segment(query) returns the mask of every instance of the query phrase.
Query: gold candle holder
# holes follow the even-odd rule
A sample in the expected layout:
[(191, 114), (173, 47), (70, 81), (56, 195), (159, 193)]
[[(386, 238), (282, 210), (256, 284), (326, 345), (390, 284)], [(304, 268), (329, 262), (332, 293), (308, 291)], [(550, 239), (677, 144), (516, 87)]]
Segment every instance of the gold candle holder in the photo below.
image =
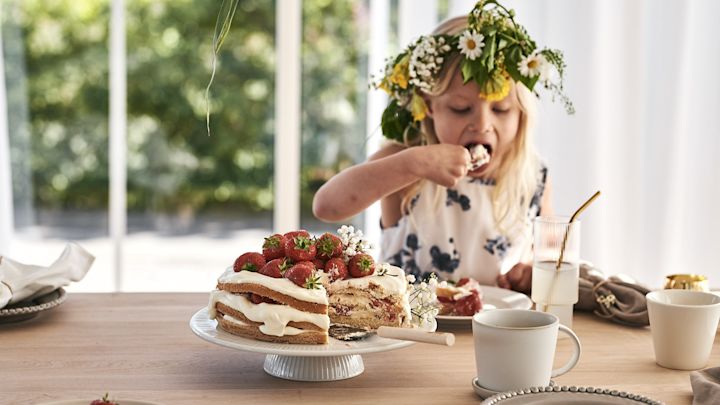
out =
[(705, 276), (696, 274), (675, 274), (666, 276), (664, 289), (679, 289), (709, 292), (709, 284), (707, 279)]

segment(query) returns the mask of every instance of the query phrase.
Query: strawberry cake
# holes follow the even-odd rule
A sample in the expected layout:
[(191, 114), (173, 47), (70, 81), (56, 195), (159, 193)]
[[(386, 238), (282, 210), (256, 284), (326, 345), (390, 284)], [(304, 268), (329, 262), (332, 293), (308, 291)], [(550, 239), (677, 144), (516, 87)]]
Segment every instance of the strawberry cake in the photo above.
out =
[(440, 305), (439, 315), (462, 316), (471, 316), (482, 309), (482, 294), (480, 285), (476, 280), (469, 278), (463, 278), (454, 284), (443, 281), (438, 284), (435, 290), (435, 294)]
[[(234, 334), (259, 340), (284, 343), (322, 344), (327, 342), (330, 322), (328, 315), (328, 302), (326, 291), (321, 285), (311, 288), (299, 286), (288, 278), (275, 278), (248, 270), (235, 271), (230, 268), (218, 279), (218, 289), (211, 293), (209, 312), (211, 318), (217, 319), (219, 325), (222, 329)], [(307, 267), (298, 265), (293, 267), (302, 271)]]
[(387, 264), (380, 264), (374, 275), (339, 280), (329, 283), (327, 288), (329, 295), (329, 315), (332, 323), (367, 329), (376, 329), (382, 326), (391, 326), (400, 327), (409, 326), (411, 318), (410, 305), (408, 299), (408, 285), (403, 269)]
[(327, 343), (330, 323), (372, 330), (382, 326), (395, 326), (410, 327), (411, 311), (408, 296), (408, 282), (402, 269), (386, 264), (376, 264), (371, 256), (366, 253), (369, 246), (362, 238), (362, 233), (344, 225), (337, 235), (328, 232), (314, 239), (307, 231), (290, 232), (283, 235), (277, 234), (265, 238), (262, 252), (245, 252), (219, 277), (216, 290), (211, 293), (208, 311), (211, 319), (216, 319), (220, 328), (230, 333), (249, 338), (279, 343), (322, 344)]

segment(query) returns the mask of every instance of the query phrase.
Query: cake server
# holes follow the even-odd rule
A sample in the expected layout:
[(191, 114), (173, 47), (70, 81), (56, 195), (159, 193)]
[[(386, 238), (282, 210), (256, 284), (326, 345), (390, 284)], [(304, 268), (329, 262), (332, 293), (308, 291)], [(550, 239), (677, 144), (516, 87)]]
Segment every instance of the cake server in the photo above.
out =
[(381, 337), (388, 338), (449, 346), (453, 345), (455, 341), (455, 337), (453, 333), (437, 332), (430, 332), (420, 329), (382, 326), (375, 331), (368, 330), (341, 325), (331, 325), (329, 329), (329, 335), (336, 339), (346, 341), (358, 340), (363, 339), (373, 334), (376, 334)]

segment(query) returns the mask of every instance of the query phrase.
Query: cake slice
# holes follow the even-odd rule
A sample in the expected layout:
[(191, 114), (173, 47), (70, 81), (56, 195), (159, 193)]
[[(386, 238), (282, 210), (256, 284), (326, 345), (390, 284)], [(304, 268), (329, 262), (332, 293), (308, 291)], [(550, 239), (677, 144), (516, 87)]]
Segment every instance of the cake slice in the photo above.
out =
[(387, 264), (377, 264), (378, 268), (372, 275), (357, 278), (339, 279), (328, 284), (329, 302), (329, 315), (332, 323), (371, 330), (384, 326), (410, 327), (411, 313), (408, 297), (408, 283), (403, 270), (397, 267)]
[(469, 147), (469, 151), (471, 156), (471, 161), (468, 166), (468, 171), (473, 171), (478, 169), (490, 161), (490, 155), (488, 151), (484, 145), (480, 144), (476, 144)]
[(256, 272), (244, 270), (237, 272), (230, 268), (218, 278), (217, 290), (211, 293), (209, 308), (210, 319), (216, 319), (223, 330), (236, 335), (258, 340), (281, 343), (316, 344), (328, 343), (328, 332), (329, 324), (327, 291), (321, 286), (303, 287), (286, 278), (274, 278)]
[(482, 309), (482, 293), (481, 288), (478, 282), (471, 278), (462, 278), (455, 284), (451, 284), (446, 281), (440, 282), (437, 286), (435, 292), (437, 299), (440, 304), (439, 314), (453, 316), (471, 316)]

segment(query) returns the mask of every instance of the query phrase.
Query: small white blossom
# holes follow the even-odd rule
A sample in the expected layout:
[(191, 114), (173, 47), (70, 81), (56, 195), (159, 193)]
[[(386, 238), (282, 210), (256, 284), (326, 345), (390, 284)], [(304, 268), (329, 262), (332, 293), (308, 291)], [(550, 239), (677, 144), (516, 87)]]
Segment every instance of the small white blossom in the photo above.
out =
[(470, 60), (474, 60), (481, 55), (484, 45), (484, 36), (474, 31), (469, 30), (465, 30), (462, 34), (459, 39), (458, 48), (463, 55)]
[(443, 37), (422, 37), (417, 40), (410, 57), (409, 68), (410, 84), (416, 86), (425, 91), (430, 91), (435, 83), (435, 78), (442, 67), (443, 55), (451, 50), (450, 46), (448, 45)]
[(407, 274), (409, 275), (406, 275), (406, 280), (411, 284), (415, 282), (416, 280), (415, 276), (411, 274)]
[(367, 253), (372, 249), (372, 245), (367, 240), (363, 239), (363, 233), (361, 230), (357, 230), (352, 226), (343, 225), (337, 231), (342, 242), (344, 259), (347, 260), (354, 255), (361, 253)]
[(428, 287), (428, 284), (432, 285), (438, 281), (433, 273), (427, 283), (423, 282), (417, 285), (413, 284), (415, 277), (411, 275), (406, 276), (410, 284), (409, 289), (410, 302), (413, 319), (419, 326), (427, 326), (433, 323), (439, 309), (436, 304), (437, 298), (435, 294), (435, 289)]

